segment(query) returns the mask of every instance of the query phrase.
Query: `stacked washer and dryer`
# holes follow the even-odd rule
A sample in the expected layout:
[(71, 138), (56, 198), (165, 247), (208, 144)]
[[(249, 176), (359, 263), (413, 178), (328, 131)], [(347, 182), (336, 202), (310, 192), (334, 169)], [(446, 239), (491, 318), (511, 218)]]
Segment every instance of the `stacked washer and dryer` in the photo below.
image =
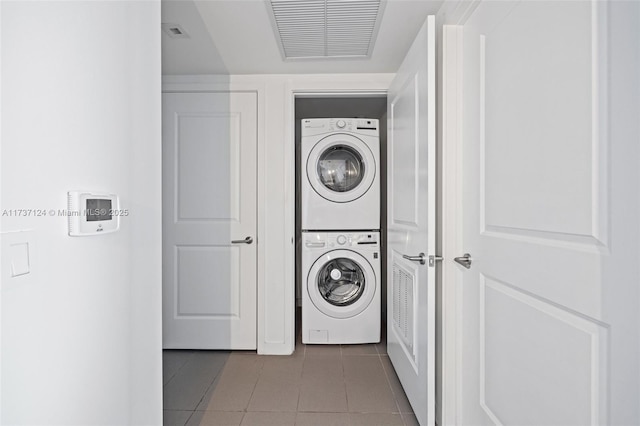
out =
[(375, 343), (380, 341), (381, 301), (380, 182), (380, 145), (378, 120), (372, 119), (303, 119), (301, 125), (301, 228), (302, 312), (302, 341), (306, 344), (342, 344)]

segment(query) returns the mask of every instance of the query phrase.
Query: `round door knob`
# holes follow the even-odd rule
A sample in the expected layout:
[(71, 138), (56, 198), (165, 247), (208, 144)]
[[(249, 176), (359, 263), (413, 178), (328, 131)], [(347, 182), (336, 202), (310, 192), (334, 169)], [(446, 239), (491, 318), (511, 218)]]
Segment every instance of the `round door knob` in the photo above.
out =
[(347, 240), (345, 236), (343, 235), (339, 235), (336, 240), (339, 245), (343, 245), (345, 244)]
[(336, 122), (336, 126), (339, 128), (344, 128), (346, 126), (346, 122), (343, 120), (339, 120)]

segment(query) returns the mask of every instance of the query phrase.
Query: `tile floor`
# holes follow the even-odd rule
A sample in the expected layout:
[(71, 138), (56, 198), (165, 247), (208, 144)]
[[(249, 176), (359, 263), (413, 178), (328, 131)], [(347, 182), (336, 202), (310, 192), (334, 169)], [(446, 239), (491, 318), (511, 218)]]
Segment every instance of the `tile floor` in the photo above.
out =
[(387, 355), (385, 344), (355, 345), (303, 345), (298, 339), (295, 353), (290, 356), (261, 356), (251, 352), (169, 350), (164, 352), (164, 426), (253, 425), (316, 425), (320, 426), (359, 425), (417, 425), (417, 422)]

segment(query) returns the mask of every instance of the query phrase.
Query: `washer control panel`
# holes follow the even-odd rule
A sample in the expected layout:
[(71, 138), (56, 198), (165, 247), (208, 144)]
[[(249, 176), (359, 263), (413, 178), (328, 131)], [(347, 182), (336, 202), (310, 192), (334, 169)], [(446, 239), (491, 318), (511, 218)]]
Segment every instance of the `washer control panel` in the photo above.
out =
[(368, 247), (379, 247), (379, 232), (360, 232), (358, 233), (333, 233), (327, 234), (326, 241), (326, 246), (330, 248), (351, 247), (359, 247), (363, 248)]

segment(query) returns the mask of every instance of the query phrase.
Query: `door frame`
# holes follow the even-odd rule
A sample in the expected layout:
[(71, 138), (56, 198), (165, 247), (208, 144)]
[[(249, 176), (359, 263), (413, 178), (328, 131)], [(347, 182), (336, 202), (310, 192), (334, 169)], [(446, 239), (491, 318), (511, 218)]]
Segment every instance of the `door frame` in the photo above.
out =
[(442, 377), (440, 398), (441, 406), (436, 408), (436, 416), (439, 410), (442, 425), (459, 424), (460, 415), (459, 410), (461, 398), (459, 382), (461, 362), (461, 335), (458, 329), (462, 321), (461, 292), (459, 288), (462, 282), (462, 273), (451, 260), (462, 250), (462, 163), (461, 147), (462, 141), (462, 26), (443, 26), (441, 66), (442, 76), (441, 86), (442, 96), (439, 105), (442, 116), (440, 121), (442, 154), (441, 211), (442, 253), (443, 259), (441, 273), (441, 291), (440, 302), (442, 302), (440, 331), (442, 336), (439, 350), (441, 362), (441, 371)]
[(285, 113), (285, 120), (284, 124), (286, 140), (285, 152), (288, 157), (287, 162), (290, 166), (290, 175), (287, 180), (286, 196), (288, 217), (286, 221), (293, 235), (290, 254), (287, 259), (290, 283), (287, 287), (287, 297), (288, 315), (292, 318), (287, 323), (287, 330), (293, 342), (295, 342), (296, 279), (295, 272), (295, 237), (296, 233), (295, 224), (296, 210), (295, 173), (295, 104), (296, 98), (309, 97), (325, 98), (334, 97), (351, 97), (386, 96), (388, 88), (394, 74), (376, 74), (363, 80), (361, 75), (330, 75), (304, 75), (290, 76), (284, 87)]
[(483, 0), (445, 2), (436, 16), (437, 46), (437, 83), (438, 97), (437, 108), (439, 115), (437, 119), (438, 134), (436, 138), (441, 161), (440, 204), (441, 254), (444, 258), (441, 271), (439, 303), (441, 303), (440, 316), (441, 323), (436, 335), (440, 334), (438, 353), (440, 360), (440, 391), (436, 401), (436, 419), (440, 425), (459, 425), (461, 404), (462, 350), (460, 326), (462, 322), (462, 302), (461, 298), (462, 272), (452, 259), (462, 253), (463, 198), (462, 183), (462, 126), (463, 120), (462, 85), (463, 26)]

